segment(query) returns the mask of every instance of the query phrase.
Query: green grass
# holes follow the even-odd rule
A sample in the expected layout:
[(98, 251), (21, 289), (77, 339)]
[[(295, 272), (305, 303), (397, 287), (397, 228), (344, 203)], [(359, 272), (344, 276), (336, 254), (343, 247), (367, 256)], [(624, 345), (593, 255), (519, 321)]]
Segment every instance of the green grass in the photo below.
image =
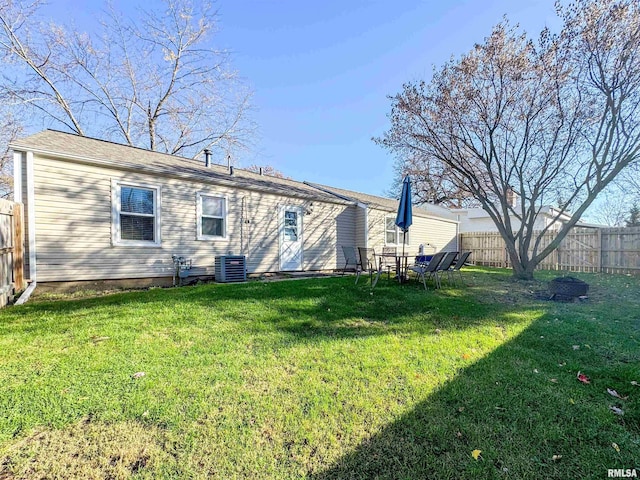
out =
[[(366, 284), (354, 286), (352, 277), (241, 284), (216, 284), (57, 301), (38, 301), (0, 311), (0, 479), (29, 478), (440, 478), (606, 478), (609, 468), (640, 468), (640, 388), (630, 382), (640, 382), (640, 277), (578, 274), (592, 285), (588, 303), (557, 303), (536, 299), (535, 292), (545, 288), (544, 282), (514, 283), (506, 270), (474, 269), (466, 277), (471, 286), (426, 292), (416, 284), (401, 286), (383, 280), (372, 293)], [(576, 379), (578, 370), (592, 378), (587, 386)], [(614, 389), (628, 399), (612, 398), (606, 388)], [(610, 405), (624, 409), (623, 417), (611, 413)], [(538, 278), (547, 280), (555, 274), (542, 272)], [(471, 454), (475, 449), (483, 451), (476, 461)]]

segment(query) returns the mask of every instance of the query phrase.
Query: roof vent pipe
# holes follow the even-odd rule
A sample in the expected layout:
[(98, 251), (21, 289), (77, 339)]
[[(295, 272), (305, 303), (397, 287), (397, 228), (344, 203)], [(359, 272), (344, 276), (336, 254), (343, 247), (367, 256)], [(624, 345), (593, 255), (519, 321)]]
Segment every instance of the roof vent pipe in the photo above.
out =
[(211, 153), (210, 150), (206, 149), (204, 150), (205, 158), (205, 165), (206, 167), (210, 167), (211, 166), (210, 157)]
[(234, 174), (234, 170), (233, 166), (229, 166), (229, 174), (232, 175)]
[(231, 174), (232, 174), (231, 159), (230, 153), (229, 155), (228, 153), (227, 160), (228, 169), (230, 173)]
[(263, 167), (259, 167), (259, 175), (261, 175), (262, 177), (263, 173)]

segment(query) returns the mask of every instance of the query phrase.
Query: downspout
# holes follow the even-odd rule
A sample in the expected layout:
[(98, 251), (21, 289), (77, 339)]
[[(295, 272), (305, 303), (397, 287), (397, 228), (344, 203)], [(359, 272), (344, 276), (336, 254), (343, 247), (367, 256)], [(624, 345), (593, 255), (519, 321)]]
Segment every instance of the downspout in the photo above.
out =
[[(20, 297), (15, 303), (15, 305), (20, 305), (25, 303), (29, 298), (35, 289), (37, 285), (36, 252), (35, 225), (35, 196), (33, 151), (26, 151), (26, 176), (27, 190), (26, 195), (27, 199), (28, 223), (29, 266), (29, 270), (30, 284)], [(21, 200), (22, 194), (21, 188), (22, 176), (21, 165), (17, 169), (15, 161), (16, 157), (14, 153), (14, 186), (17, 180), (20, 184), (19, 196)], [(20, 178), (16, 177), (20, 174)]]

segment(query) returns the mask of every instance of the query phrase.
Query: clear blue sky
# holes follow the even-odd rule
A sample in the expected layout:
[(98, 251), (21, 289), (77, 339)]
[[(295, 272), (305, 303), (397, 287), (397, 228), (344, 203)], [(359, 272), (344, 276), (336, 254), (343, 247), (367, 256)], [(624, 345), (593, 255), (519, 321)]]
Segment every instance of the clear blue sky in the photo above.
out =
[(492, 27), (505, 16), (536, 36), (545, 25), (554, 28), (558, 25), (552, 0), (389, 1), (329, 0), (318, 2), (283, 0), (240, 0), (218, 2), (222, 28), (219, 37), (221, 44), (234, 52), (235, 66), (254, 88), (255, 117), (261, 130), (252, 163), (269, 164), (291, 177), (376, 194), (383, 194), (392, 184), (394, 160), (390, 154), (371, 141), (371, 137), (381, 135), (389, 126), (387, 115), (391, 107), (387, 95), (398, 93), (405, 81), (430, 78), (433, 65), (441, 65), (453, 55), (457, 56), (469, 50), (491, 32)]
[[(371, 137), (381, 135), (388, 127), (389, 95), (399, 92), (404, 81), (430, 78), (433, 65), (440, 66), (452, 56), (458, 56), (483, 39), (504, 15), (534, 36), (546, 25), (554, 29), (558, 24), (554, 11), (554, 0), (511, 0), (395, 1), (333, 0), (314, 1), (296, 0), (219, 0), (216, 4), (220, 14), (221, 30), (217, 35), (216, 46), (232, 50), (234, 66), (254, 91), (254, 117), (259, 128), (253, 154), (239, 158), (240, 166), (252, 164), (270, 165), (296, 180), (306, 180), (381, 195), (391, 187), (394, 159), (384, 150), (371, 141)], [(48, 10), (54, 16), (72, 14), (79, 26), (91, 24), (90, 17), (105, 5), (100, 1), (52, 0)], [(131, 1), (114, 1), (118, 8), (130, 8)]]

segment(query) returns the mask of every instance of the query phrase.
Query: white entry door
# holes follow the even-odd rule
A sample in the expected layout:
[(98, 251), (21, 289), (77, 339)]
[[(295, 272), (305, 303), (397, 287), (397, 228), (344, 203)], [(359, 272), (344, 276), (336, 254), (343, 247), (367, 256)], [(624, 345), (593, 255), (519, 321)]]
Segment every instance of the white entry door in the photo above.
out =
[(280, 227), (280, 271), (298, 271), (302, 270), (303, 256), (303, 244), (302, 240), (303, 236), (302, 221), (302, 207), (283, 207), (281, 212)]

